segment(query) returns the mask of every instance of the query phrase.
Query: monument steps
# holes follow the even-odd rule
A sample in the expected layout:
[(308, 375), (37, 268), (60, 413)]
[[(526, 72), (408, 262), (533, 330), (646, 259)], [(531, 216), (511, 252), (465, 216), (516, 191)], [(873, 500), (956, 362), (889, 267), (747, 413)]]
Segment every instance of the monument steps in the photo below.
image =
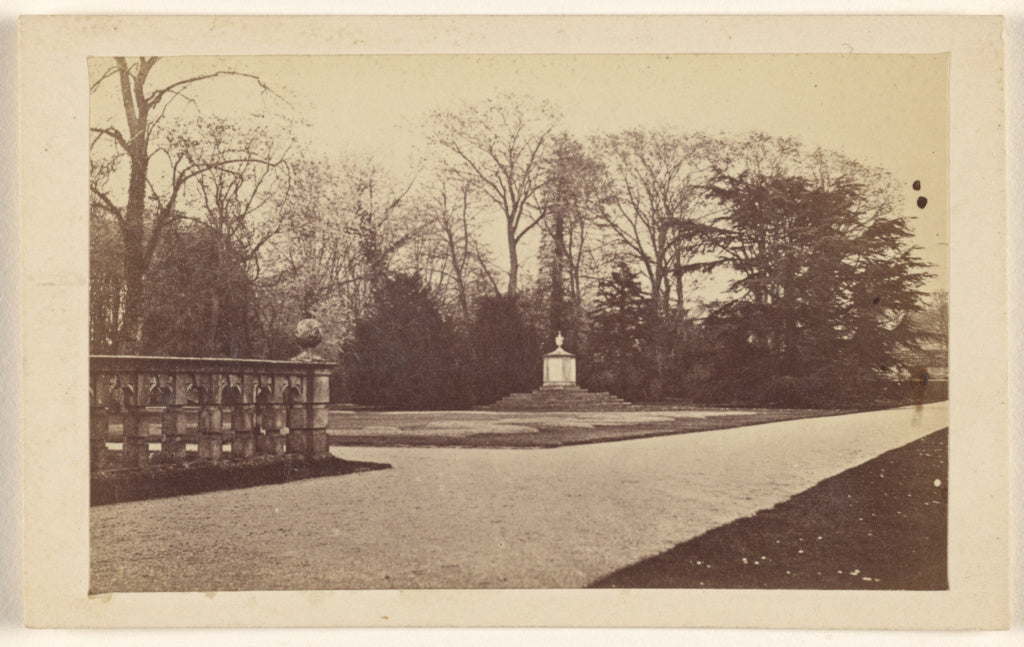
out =
[(487, 407), (488, 410), (503, 411), (604, 411), (627, 410), (635, 408), (632, 404), (606, 392), (592, 392), (575, 385), (570, 386), (545, 386), (528, 393), (514, 393)]

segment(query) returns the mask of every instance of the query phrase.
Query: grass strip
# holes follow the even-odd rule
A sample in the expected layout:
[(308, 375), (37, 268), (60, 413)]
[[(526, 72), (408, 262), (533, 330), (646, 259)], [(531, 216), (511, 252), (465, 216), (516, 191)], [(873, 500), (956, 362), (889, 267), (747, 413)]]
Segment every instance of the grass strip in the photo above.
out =
[(361, 434), (358, 429), (342, 431), (331, 430), (329, 440), (331, 446), (410, 447), (519, 448), (546, 448), (636, 439), (707, 431), (813, 417), (821, 417), (844, 414), (849, 411), (813, 410), (780, 410), (759, 412), (754, 414), (716, 416), (705, 418), (680, 418), (669, 421), (620, 425), (596, 426), (591, 428), (561, 427), (554, 425), (538, 425), (537, 433), (510, 433), (446, 434), (442, 428), (435, 433), (420, 432), (381, 434)]
[(941, 430), (832, 477), (776, 506), (712, 530), (663, 553), (617, 571), (593, 583), (590, 588), (824, 589), (912, 590), (947, 590), (948, 460), (948, 429)]

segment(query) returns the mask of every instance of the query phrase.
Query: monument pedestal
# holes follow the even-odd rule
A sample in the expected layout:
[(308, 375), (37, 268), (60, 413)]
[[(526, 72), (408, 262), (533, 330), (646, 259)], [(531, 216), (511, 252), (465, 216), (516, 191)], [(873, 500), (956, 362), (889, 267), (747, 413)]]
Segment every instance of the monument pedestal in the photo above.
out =
[(556, 350), (543, 356), (543, 382), (540, 388), (531, 393), (514, 393), (486, 408), (493, 410), (540, 411), (587, 411), (620, 410), (632, 408), (631, 404), (607, 393), (592, 393), (576, 385), (576, 357), (561, 347), (564, 340), (560, 332), (555, 338)]
[(542, 388), (560, 388), (576, 386), (576, 357), (562, 348), (563, 338), (560, 333), (556, 338), (556, 350), (543, 356), (543, 381)]

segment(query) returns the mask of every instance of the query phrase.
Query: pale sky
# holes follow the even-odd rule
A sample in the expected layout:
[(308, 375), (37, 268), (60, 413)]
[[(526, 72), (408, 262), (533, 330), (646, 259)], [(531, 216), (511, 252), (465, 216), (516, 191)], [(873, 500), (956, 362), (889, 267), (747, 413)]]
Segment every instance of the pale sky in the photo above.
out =
[[(250, 81), (228, 77), (195, 85), (191, 92), (202, 112), (237, 118), (260, 110), (285, 113), (308, 124), (296, 131), (319, 152), (335, 159), (348, 152), (373, 154), (378, 161), (402, 170), (423, 143), (421, 127), (429, 111), (456, 107), (511, 92), (550, 101), (563, 114), (562, 127), (579, 137), (640, 127), (741, 134), (755, 129), (773, 136), (795, 136), (810, 149), (820, 146), (841, 152), (861, 162), (889, 169), (902, 184), (905, 212), (915, 218), (916, 241), (925, 260), (938, 266), (928, 289), (946, 289), (947, 243), (948, 58), (944, 55), (470, 55), (211, 57), (168, 58), (158, 63), (151, 76), (153, 86), (221, 68), (257, 75), (289, 103), (261, 98)], [(92, 123), (104, 123), (104, 114), (120, 115), (116, 93), (93, 96)], [(94, 59), (91, 66), (93, 73), (110, 65), (108, 60)], [(929, 199), (923, 211), (914, 205), (919, 194)], [(920, 193), (910, 188), (914, 179), (922, 182)]]

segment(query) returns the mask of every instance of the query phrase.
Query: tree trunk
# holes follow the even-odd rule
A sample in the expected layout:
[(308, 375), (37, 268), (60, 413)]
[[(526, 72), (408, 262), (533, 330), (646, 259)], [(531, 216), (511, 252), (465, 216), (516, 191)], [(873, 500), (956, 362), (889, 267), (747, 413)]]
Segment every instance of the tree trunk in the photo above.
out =
[(509, 277), (507, 293), (509, 297), (514, 299), (517, 295), (518, 271), (518, 260), (516, 234), (513, 228), (509, 227), (507, 231), (507, 235), (509, 252)]
[(552, 330), (559, 331), (564, 330), (566, 326), (565, 317), (563, 264), (564, 246), (564, 217), (560, 211), (556, 211), (554, 215), (553, 232), (553, 252), (550, 272), (551, 276), (550, 315), (550, 323)]
[(122, 327), (117, 337), (115, 353), (125, 355), (136, 355), (142, 352), (143, 294), (144, 290), (143, 278), (140, 272), (136, 271), (130, 261), (126, 261), (125, 267), (126, 271), (125, 282), (124, 315), (122, 321)]
[[(453, 232), (449, 225), (445, 224), (445, 240), (451, 262), (458, 295), (458, 305), (464, 319), (467, 323), (470, 319), (469, 306), (464, 274), (466, 261), (468, 252), (465, 251), (460, 255)], [(468, 228), (464, 228), (464, 240), (468, 240)]]
[[(144, 279), (147, 269), (145, 225), (145, 204), (149, 158), (148, 151), (148, 106), (145, 101), (138, 100), (148, 67), (140, 63), (139, 75), (135, 80), (136, 87), (132, 87), (131, 77), (124, 71), (121, 75), (121, 88), (124, 99), (130, 137), (127, 143), (127, 150), (131, 163), (127, 200), (123, 215), (125, 254), (124, 268), (126, 285), (124, 327), (120, 340), (119, 354), (139, 354), (142, 350), (142, 329), (144, 314)], [(137, 101), (132, 104), (133, 95)]]
[(681, 252), (677, 248), (676, 255), (676, 267), (674, 276), (676, 293), (677, 298), (676, 307), (677, 320), (680, 324), (685, 316), (684, 295), (683, 274), (681, 270), (682, 264)]

